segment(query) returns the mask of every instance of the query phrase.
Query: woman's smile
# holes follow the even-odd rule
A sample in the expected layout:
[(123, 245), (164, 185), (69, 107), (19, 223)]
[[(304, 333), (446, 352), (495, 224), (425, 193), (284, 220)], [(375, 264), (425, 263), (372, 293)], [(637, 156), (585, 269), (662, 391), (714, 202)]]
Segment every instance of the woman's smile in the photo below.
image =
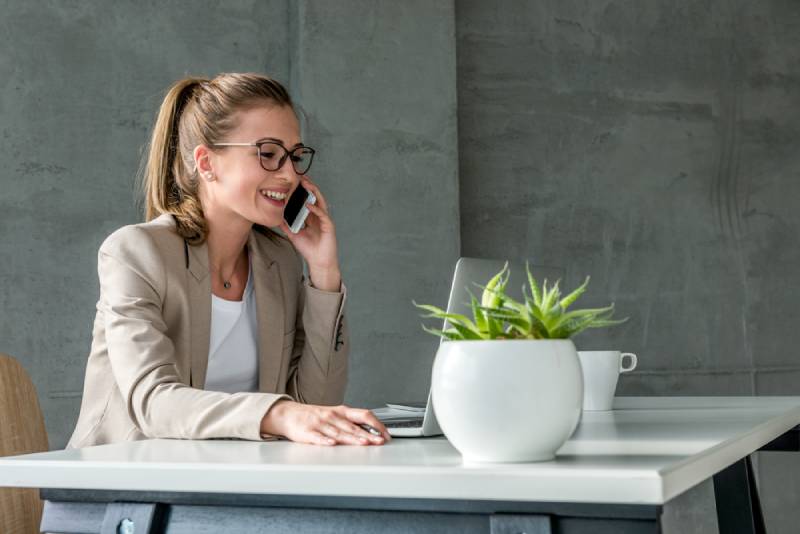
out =
[(289, 193), (280, 193), (272, 191), (264, 190), (259, 191), (261, 197), (268, 203), (278, 207), (284, 207)]

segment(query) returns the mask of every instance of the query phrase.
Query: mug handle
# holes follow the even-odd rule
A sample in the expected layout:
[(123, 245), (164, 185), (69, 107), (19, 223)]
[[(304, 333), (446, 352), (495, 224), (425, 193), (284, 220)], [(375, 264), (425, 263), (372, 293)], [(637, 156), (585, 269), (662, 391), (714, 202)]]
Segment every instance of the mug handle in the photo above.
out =
[[(636, 354), (632, 353), (622, 353), (620, 357), (620, 373), (630, 372), (636, 368), (638, 362)], [(627, 368), (623, 364), (624, 359), (626, 356), (630, 357), (631, 363)]]

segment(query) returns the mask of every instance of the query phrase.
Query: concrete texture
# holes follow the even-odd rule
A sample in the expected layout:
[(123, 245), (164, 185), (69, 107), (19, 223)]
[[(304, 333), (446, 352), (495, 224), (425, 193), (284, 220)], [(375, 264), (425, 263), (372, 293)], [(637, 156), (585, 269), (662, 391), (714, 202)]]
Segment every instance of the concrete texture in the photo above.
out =
[[(800, 126), (800, 8), (796, 2), (598, 1), (542, 2), (458, 0), (456, 8), (458, 64), (460, 193), (462, 255), (522, 259), (564, 267), (569, 288), (591, 275), (589, 290), (579, 303), (590, 306), (615, 302), (620, 316), (631, 317), (622, 327), (579, 334), (574, 341), (580, 349), (621, 349), (639, 354), (639, 371), (622, 376), (618, 392), (626, 395), (800, 394), (794, 320), (800, 288), (795, 279), (800, 263), (800, 214), (795, 205), (800, 192), (800, 156), (796, 147)], [(785, 477), (800, 478), (800, 464), (795, 456), (761, 454), (766, 514), (770, 532), (792, 532), (799, 519), (796, 483), (787, 494), (775, 472), (782, 469)]]

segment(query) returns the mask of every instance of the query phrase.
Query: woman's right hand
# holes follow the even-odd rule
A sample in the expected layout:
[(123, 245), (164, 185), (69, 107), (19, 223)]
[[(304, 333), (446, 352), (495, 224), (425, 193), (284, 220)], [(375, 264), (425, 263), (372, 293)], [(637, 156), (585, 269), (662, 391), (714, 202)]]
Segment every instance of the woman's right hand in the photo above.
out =
[[(283, 399), (273, 404), (262, 419), (260, 429), (262, 433), (283, 436), (294, 442), (327, 445), (346, 444), (359, 445), (381, 445), (392, 439), (387, 429), (370, 410), (353, 408), (345, 405), (329, 406), (305, 404)], [(371, 434), (359, 426), (360, 423), (365, 423), (382, 432), (380, 436)]]

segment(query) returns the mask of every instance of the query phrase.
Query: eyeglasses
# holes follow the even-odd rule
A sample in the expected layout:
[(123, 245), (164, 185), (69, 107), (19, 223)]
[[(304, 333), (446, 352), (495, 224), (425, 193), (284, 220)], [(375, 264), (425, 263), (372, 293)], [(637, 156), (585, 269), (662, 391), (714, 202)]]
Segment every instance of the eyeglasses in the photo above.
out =
[(237, 146), (248, 147), (256, 147), (260, 162), (262, 168), (268, 171), (275, 171), (281, 168), (284, 164), (287, 158), (291, 155), (292, 166), (297, 174), (302, 175), (309, 171), (315, 151), (313, 148), (304, 146), (297, 147), (290, 152), (284, 146), (279, 143), (271, 141), (260, 141), (252, 143), (216, 143), (210, 146), (215, 147)]

